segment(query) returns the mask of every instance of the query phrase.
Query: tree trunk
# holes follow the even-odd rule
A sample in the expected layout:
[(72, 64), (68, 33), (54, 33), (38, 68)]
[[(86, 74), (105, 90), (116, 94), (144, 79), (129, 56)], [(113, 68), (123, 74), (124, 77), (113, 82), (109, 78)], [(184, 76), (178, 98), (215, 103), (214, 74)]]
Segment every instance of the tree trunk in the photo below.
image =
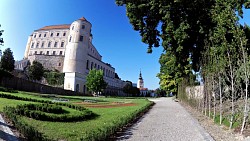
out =
[(241, 135), (243, 132), (245, 127), (246, 121), (246, 120), (248, 117), (248, 83), (249, 79), (248, 79), (249, 77), (247, 65), (248, 65), (247, 60), (245, 53), (245, 49), (244, 51), (242, 40), (240, 38), (241, 44), (241, 46), (243, 58), (244, 71), (245, 77), (245, 88), (246, 86), (245, 93), (245, 100), (244, 111), (243, 124), (242, 122)]
[(212, 79), (213, 83), (212, 81), (212, 92), (214, 97), (212, 98), (214, 98), (213, 103), (213, 107), (214, 105), (213, 110), (213, 121), (215, 121), (216, 113), (216, 95), (214, 89), (215, 91), (214, 86), (214, 79)]
[(220, 100), (220, 126), (222, 123), (222, 93), (221, 82), (221, 78), (219, 75), (219, 86)]

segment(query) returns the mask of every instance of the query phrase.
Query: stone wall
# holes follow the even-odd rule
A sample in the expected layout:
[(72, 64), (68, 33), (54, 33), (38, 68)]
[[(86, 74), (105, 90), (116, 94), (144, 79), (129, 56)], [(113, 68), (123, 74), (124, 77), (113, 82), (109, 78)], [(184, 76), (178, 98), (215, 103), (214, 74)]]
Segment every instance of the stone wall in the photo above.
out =
[(186, 87), (186, 89), (185, 90), (188, 97), (190, 100), (190, 98), (195, 99), (202, 99), (204, 95), (204, 86), (194, 86), (192, 87)]
[(13, 77), (9, 78), (7, 77), (4, 77), (0, 78), (0, 86), (1, 86), (14, 89), (16, 90), (32, 92), (42, 93), (49, 94), (67, 95), (73, 96), (74, 95), (83, 95), (83, 93), (71, 91), (69, 90), (65, 90), (61, 88), (54, 87), (37, 83), (28, 80), (20, 79), (22, 78)]
[(31, 63), (31, 65), (34, 60), (38, 61), (42, 64), (45, 69), (52, 70), (56, 69), (57, 70), (60, 72), (64, 71), (63, 70), (64, 58), (64, 56), (60, 55), (42, 55), (38, 54), (40, 55), (35, 55), (29, 56), (29, 59)]

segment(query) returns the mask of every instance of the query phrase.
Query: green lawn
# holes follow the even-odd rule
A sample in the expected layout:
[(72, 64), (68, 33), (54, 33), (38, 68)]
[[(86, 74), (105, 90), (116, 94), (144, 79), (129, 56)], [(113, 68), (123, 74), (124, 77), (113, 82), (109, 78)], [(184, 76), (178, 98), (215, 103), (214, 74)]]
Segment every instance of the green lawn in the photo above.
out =
[[(115, 102), (130, 103), (134, 103), (134, 106), (130, 106), (107, 108), (86, 108), (90, 110), (99, 116), (97, 118), (85, 121), (77, 122), (52, 122), (35, 120), (30, 118), (25, 117), (21, 117), (22, 121), (34, 127), (45, 136), (51, 139), (56, 140), (62, 140), (75, 141), (83, 139), (86, 140), (103, 140), (118, 129), (125, 125), (134, 118), (138, 113), (143, 111), (150, 106), (150, 102), (145, 99), (137, 99), (115, 98), (84, 97), (78, 96), (55, 96), (58, 98), (62, 98), (69, 99), (69, 103), (82, 102), (87, 99), (87, 100), (91, 99), (97, 101), (96, 105), (97, 104), (107, 104)], [(52, 100), (56, 97), (49, 97), (41, 96), (41, 94), (24, 92), (12, 93), (0, 92), (1, 93), (9, 94), (17, 96), (37, 99), (44, 100)], [(15, 106), (19, 104), (31, 103), (31, 102), (1, 98), (0, 99), (0, 111), (3, 111), (3, 106)]]

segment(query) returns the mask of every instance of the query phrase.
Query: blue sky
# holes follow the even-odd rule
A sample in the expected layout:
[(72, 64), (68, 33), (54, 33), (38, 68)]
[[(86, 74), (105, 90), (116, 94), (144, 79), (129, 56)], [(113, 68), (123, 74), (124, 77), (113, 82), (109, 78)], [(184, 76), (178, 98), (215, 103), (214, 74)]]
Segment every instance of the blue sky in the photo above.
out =
[[(0, 46), (2, 50), (8, 47), (12, 49), (15, 60), (20, 60), (23, 58), (28, 36), (35, 30), (47, 25), (70, 24), (75, 20), (83, 16), (92, 23), (93, 44), (103, 57), (103, 61), (109, 63), (113, 66), (120, 77), (124, 80), (129, 80), (136, 83), (138, 79), (140, 68), (142, 71), (142, 75), (144, 79), (145, 87), (151, 89), (155, 89), (159, 87), (159, 80), (156, 76), (160, 68), (158, 61), (163, 49), (160, 47), (154, 49), (152, 54), (147, 54), (147, 45), (142, 43), (138, 32), (134, 31), (126, 15), (125, 7), (119, 7), (115, 4), (115, 0), (0, 0), (0, 21), (1, 27), (4, 31), (3, 35), (4, 41), (4, 46)], [(250, 15), (249, 9), (245, 16), (245, 20), (241, 22), (250, 23)]]

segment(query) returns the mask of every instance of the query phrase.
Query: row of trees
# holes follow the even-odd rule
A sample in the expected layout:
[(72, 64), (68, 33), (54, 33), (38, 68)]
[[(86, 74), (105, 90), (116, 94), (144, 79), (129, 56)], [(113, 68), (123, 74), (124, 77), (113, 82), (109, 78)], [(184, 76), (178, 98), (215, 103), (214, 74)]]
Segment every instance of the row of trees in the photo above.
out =
[[(185, 87), (195, 82), (196, 77), (194, 72), (198, 72), (204, 81), (204, 99), (201, 100), (202, 110), (205, 114), (212, 115), (214, 119), (218, 113), (220, 117), (220, 125), (224, 116), (226, 107), (224, 105), (230, 101), (231, 105), (227, 107), (232, 111), (229, 113), (230, 128), (232, 128), (236, 115), (243, 115), (240, 120), (242, 123), (241, 134), (245, 127), (248, 116), (249, 77), (250, 75), (249, 60), (250, 46), (250, 31), (248, 26), (239, 24), (239, 19), (243, 17), (243, 8), (249, 8), (250, 4), (249, 0), (236, 1), (234, 0), (182, 0), (178, 1), (166, 0), (142, 0), (138, 1), (124, 0), (116, 0), (117, 5), (125, 5), (127, 10), (127, 15), (134, 29), (139, 32), (142, 37), (142, 42), (148, 44), (148, 53), (151, 53), (153, 47), (158, 47), (161, 43), (164, 50), (159, 60), (161, 67), (158, 76), (160, 80), (160, 85), (161, 89), (177, 93), (182, 83), (185, 83)], [(238, 103), (243, 100), (244, 105)], [(215, 109), (211, 114), (211, 108)], [(236, 106), (238, 111), (236, 114)]]

